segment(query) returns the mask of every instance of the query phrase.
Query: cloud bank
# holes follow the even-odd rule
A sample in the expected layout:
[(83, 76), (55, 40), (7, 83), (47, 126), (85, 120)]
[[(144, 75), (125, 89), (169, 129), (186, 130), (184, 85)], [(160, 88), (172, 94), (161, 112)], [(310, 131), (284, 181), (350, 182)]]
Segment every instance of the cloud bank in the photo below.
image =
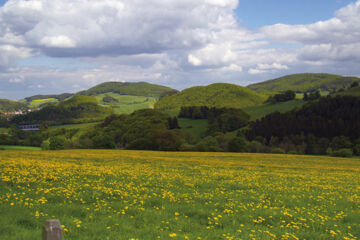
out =
[[(222, 81), (245, 85), (252, 82), (290, 73), (310, 71), (332, 72), (349, 75), (360, 75), (357, 65), (360, 61), (360, 0), (353, 3), (337, 11), (332, 19), (305, 25), (295, 25), (277, 24), (263, 27), (257, 30), (248, 29), (237, 21), (233, 11), (239, 6), (238, 0), (200, 0), (196, 1), (184, 0), (66, 0), (10, 0), (0, 8), (0, 86), (3, 96), (11, 98), (21, 97), (38, 92), (50, 92), (77, 91), (104, 81), (148, 81), (179, 88)], [(61, 65), (51, 66), (52, 59), (73, 59), (82, 66), (95, 66), (91, 67), (65, 68)], [(21, 66), (22, 59), (42, 57), (49, 60), (35, 66)]]

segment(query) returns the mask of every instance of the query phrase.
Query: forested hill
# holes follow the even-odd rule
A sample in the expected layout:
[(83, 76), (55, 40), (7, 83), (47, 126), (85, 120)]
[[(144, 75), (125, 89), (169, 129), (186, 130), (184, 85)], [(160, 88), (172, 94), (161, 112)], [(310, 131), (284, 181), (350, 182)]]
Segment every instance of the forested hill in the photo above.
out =
[(127, 82), (123, 83), (119, 82), (105, 82), (91, 88), (88, 90), (77, 93), (79, 95), (95, 95), (112, 92), (122, 95), (142, 96), (149, 97), (160, 97), (163, 93), (174, 91), (174, 89), (160, 85), (152, 84), (145, 82)]
[(8, 112), (22, 109), (26, 108), (26, 105), (22, 103), (15, 101), (4, 99), (0, 99), (0, 112)]
[(266, 97), (253, 91), (253, 90), (247, 88), (232, 84), (221, 83), (217, 83), (206, 86), (199, 86), (186, 89), (176, 94), (175, 94), (161, 98), (155, 105), (155, 109), (174, 111), (178, 111), (181, 107), (192, 106), (202, 106), (222, 108), (222, 107), (233, 108), (240, 108), (258, 105), (262, 104), (266, 99)]
[(259, 120), (250, 124), (250, 129), (247, 136), (252, 139), (258, 136), (265, 137), (268, 141), (273, 137), (277, 137), (281, 139), (287, 138), (298, 135), (312, 135), (319, 138), (325, 138), (330, 140), (339, 136), (344, 136), (354, 141), (360, 138), (360, 98), (347, 96), (340, 96), (332, 97), (328, 96), (322, 98), (318, 101), (304, 106), (300, 109), (296, 111), (292, 111), (282, 114), (278, 112), (270, 114)]
[(300, 74), (289, 75), (275, 79), (266, 81), (259, 83), (249, 85), (248, 88), (258, 92), (282, 92), (288, 90), (296, 91), (301, 92), (305, 92), (317, 90), (328, 91), (332, 92), (339, 89), (343, 88), (347, 88), (354, 82), (360, 82), (360, 79), (356, 77), (348, 77), (337, 75), (328, 74), (322, 73), (315, 74), (311, 73), (306, 73)]

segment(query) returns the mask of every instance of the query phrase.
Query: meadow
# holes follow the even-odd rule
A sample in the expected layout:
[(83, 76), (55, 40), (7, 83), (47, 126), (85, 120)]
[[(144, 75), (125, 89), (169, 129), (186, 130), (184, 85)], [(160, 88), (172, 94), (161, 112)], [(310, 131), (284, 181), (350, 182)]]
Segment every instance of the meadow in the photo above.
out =
[(29, 103), (29, 107), (32, 108), (37, 108), (41, 106), (42, 104), (49, 103), (53, 103), (55, 104), (59, 102), (59, 100), (54, 98), (48, 98), (46, 99), (37, 99), (33, 100)]
[(105, 150), (70, 150), (68, 151), (0, 151), (0, 239), (41, 239), (41, 225), (47, 219), (58, 218), (63, 225), (65, 239), (214, 239), (360, 239), (360, 158), (334, 158), (318, 156), (219, 153), (193, 153)]
[(274, 112), (278, 112), (282, 113), (290, 111), (295, 108), (299, 108), (303, 106), (306, 102), (298, 99), (290, 101), (277, 103), (266, 103), (262, 105), (254, 106), (241, 109), (250, 115), (250, 119), (253, 120), (261, 119), (263, 117)]
[[(101, 106), (111, 106), (114, 110), (115, 113), (120, 114), (129, 114), (135, 111), (140, 109), (153, 108), (155, 103), (158, 99), (155, 97), (136, 96), (126, 95), (122, 95), (115, 93), (105, 93), (107, 94), (103, 94), (95, 95), (95, 96)], [(117, 100), (118, 102), (109, 103), (103, 102), (103, 98), (107, 96), (109, 96)]]

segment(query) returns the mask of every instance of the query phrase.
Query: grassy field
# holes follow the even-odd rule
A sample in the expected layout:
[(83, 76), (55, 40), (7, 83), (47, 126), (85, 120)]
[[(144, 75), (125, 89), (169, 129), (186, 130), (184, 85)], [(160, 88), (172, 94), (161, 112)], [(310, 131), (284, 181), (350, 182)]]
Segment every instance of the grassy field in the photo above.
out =
[(0, 134), (7, 134), (9, 130), (8, 128), (0, 128)]
[(30, 108), (37, 108), (41, 105), (47, 103), (57, 103), (60, 101), (54, 98), (49, 98), (47, 99), (37, 99), (30, 102), (29, 105)]
[(360, 159), (356, 158), (348, 159), (313, 156), (217, 153), (195, 153), (128, 151), (73, 150), (69, 151), (38, 152), (2, 151), (0, 155), (0, 239), (19, 239), (36, 240), (41, 238), (41, 227), (45, 220), (53, 218), (59, 219), (63, 225), (65, 239), (194, 239), (358, 239), (360, 231)]
[[(153, 108), (154, 105), (157, 100), (158, 99), (154, 97), (134, 96), (126, 95), (122, 95), (115, 93), (108, 93), (104, 94), (100, 94), (95, 96), (101, 106), (110, 106), (114, 109), (115, 113), (122, 114), (120, 113), (129, 114), (140, 109)], [(104, 97), (109, 96), (117, 100), (118, 102), (107, 103), (102, 101)]]
[(200, 137), (204, 137), (207, 129), (208, 124), (208, 120), (204, 119), (199, 119), (195, 120), (195, 119), (182, 118), (178, 118), (178, 122), (180, 127), (183, 129), (188, 130), (192, 132), (197, 136)]
[(22, 146), (14, 146), (4, 145), (0, 145), (0, 149), (5, 150), (11, 150), (28, 151), (39, 151), (42, 149), (38, 147)]
[(258, 106), (249, 107), (247, 108), (243, 108), (244, 111), (250, 115), (252, 121), (253, 120), (260, 119), (268, 114), (272, 113), (277, 111), (282, 113), (285, 112), (289, 111), (295, 108), (296, 107), (300, 107), (304, 105), (306, 103), (302, 100), (292, 100), (294, 101), (290, 101), (281, 103), (277, 103), (273, 104), (269, 103)]
[(59, 125), (53, 126), (48, 127), (51, 129), (65, 128), (66, 129), (81, 129), (94, 127), (96, 125), (100, 123), (101, 122), (92, 122), (94, 123), (90, 123), (74, 124)]

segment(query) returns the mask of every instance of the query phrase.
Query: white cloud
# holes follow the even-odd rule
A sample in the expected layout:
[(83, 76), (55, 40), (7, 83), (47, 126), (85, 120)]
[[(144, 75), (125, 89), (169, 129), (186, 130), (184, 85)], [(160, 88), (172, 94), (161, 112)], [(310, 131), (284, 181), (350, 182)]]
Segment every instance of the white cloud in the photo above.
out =
[(254, 75), (267, 73), (272, 72), (274, 73), (278, 71), (279, 70), (285, 70), (289, 69), (289, 67), (285, 65), (275, 62), (271, 64), (261, 63), (257, 64), (256, 68), (250, 68), (248, 71), (248, 73)]
[(275, 69), (279, 70), (286, 69), (284, 70), (288, 69), (288, 66), (277, 63), (272, 63), (274, 64), (259, 64), (257, 65), (258, 69), (267, 70)]
[(275, 41), (286, 43), (294, 42), (303, 44), (304, 48), (299, 53), (299, 59), (306, 61), (332, 60), (339, 61), (347, 60), (354, 61), (360, 61), (359, 53), (360, 49), (359, 41), (360, 39), (360, 0), (358, 0), (337, 11), (334, 17), (326, 21), (320, 21), (312, 24), (304, 25), (292, 25), (278, 24), (270, 26), (264, 26), (261, 30), (267, 37)]
[(189, 54), (188, 58), (188, 62), (195, 66), (200, 66), (202, 65), (202, 61), (197, 57), (192, 54)]
[(22, 59), (32, 56), (31, 49), (24, 47), (18, 47), (11, 45), (7, 44), (3, 45), (0, 44), (0, 67), (3, 66), (8, 66), (12, 64), (17, 60), (20, 59)]
[(249, 74), (255, 75), (265, 73), (268, 71), (256, 69), (254, 68), (250, 68), (248, 71)]
[(7, 81), (10, 83), (23, 83), (24, 81), (24, 77), (22, 76), (20, 76), (16, 78), (12, 78)]
[(62, 35), (58, 36), (51, 37), (47, 36), (43, 37), (40, 41), (41, 44), (47, 47), (62, 48), (72, 48), (76, 47), (76, 42), (70, 38), (66, 36)]
[(221, 68), (221, 71), (228, 72), (242, 72), (243, 70), (244, 69), (240, 66), (236, 64), (231, 64), (228, 66), (224, 66), (226, 67)]
[[(120, 1), (116, 0), (80, 0), (76, 1), (70, 0), (9, 0), (0, 10), (0, 22), (9, 35), (21, 36), (21, 41), (30, 46), (52, 56), (89, 56), (152, 53), (175, 49), (192, 49), (211, 41), (212, 32), (220, 29), (232, 19), (232, 11), (237, 5), (237, 0), (200, 0), (196, 1), (184, 0), (173, 0), (169, 1), (149, 0)], [(55, 48), (75, 48), (68, 51), (59, 50)], [(5, 36), (5, 32), (0, 35)]]
[[(13, 91), (19, 91), (17, 81), (26, 87), (23, 94), (29, 90), (32, 84), (31, 91), (45, 91), (49, 92), (76, 91), (87, 88), (104, 81), (148, 81), (171, 86), (179, 89), (193, 85), (224, 81), (242, 84), (288, 73), (312, 71), (360, 75), (358, 68), (360, 61), (360, 0), (336, 12), (332, 19), (305, 25), (294, 25), (278, 24), (264, 27), (257, 31), (252, 31), (241, 25), (234, 16), (234, 10), (238, 4), (238, 0), (87, 0), (8, 0), (4, 6), (0, 7), (0, 86)], [(65, 57), (87, 63), (66, 70), (60, 63), (55, 68), (52, 63), (29, 67), (17, 66), (18, 60), (34, 56), (47, 56), (46, 59)], [(296, 43), (296, 47), (288, 47), (281, 43)]]

